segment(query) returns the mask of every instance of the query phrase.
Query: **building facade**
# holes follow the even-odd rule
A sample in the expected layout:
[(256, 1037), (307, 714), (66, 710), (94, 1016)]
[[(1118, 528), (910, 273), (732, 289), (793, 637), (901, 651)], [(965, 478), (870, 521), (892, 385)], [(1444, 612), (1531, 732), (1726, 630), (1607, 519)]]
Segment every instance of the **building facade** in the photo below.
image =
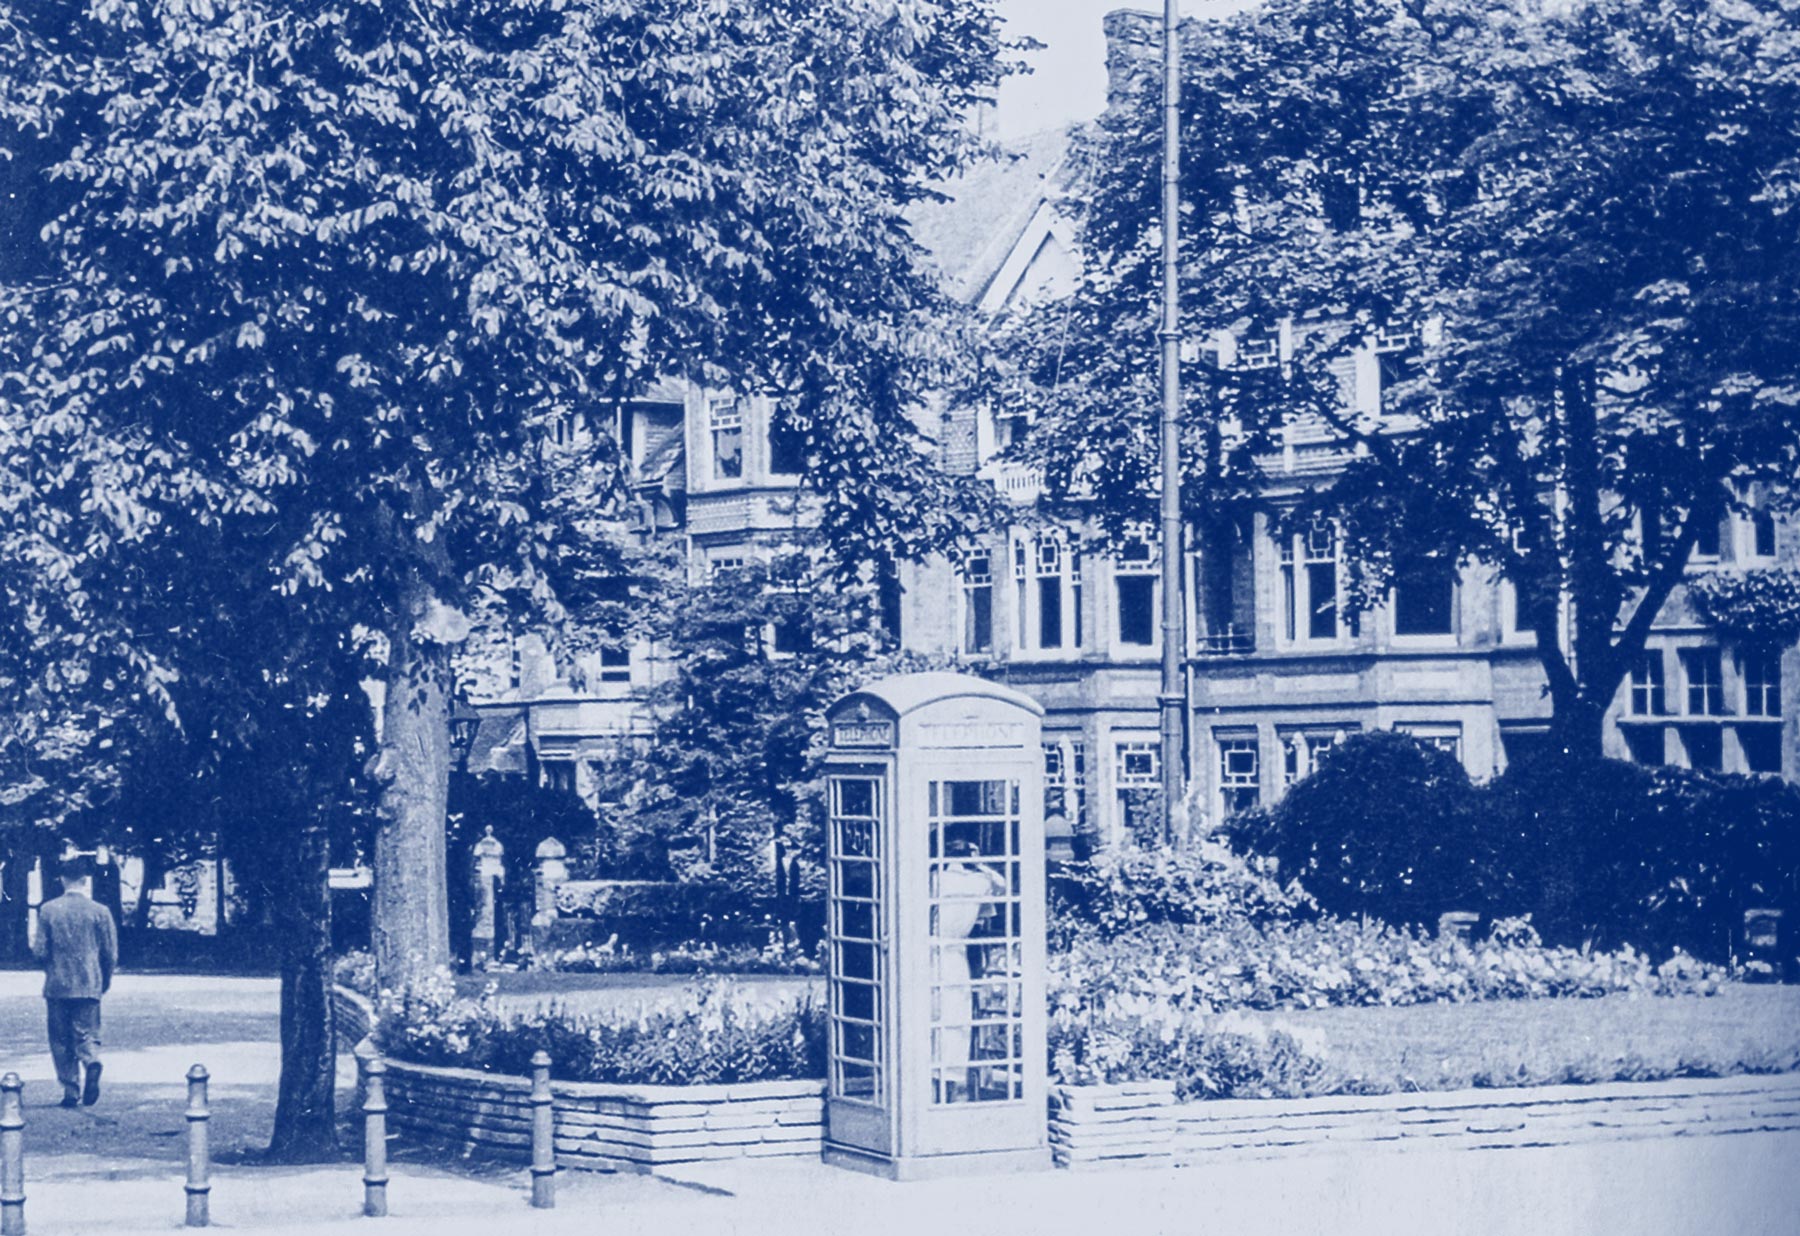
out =
[[(1257, 507), (1196, 539), (1184, 553), (1189, 779), (1206, 825), (1275, 801), (1345, 737), (1377, 729), (1401, 730), (1454, 754), (1473, 778), (1489, 778), (1545, 743), (1550, 712), (1544, 674), (1514, 589), (1488, 566), (1467, 564), (1401, 580), (1383, 604), (1353, 613), (1340, 534), (1328, 521), (1297, 528), (1286, 512), (1344, 464), (1344, 447), (1325, 432), (1294, 425), (1263, 464), (1268, 483)], [(1075, 529), (1023, 520), (952, 560), (936, 559), (903, 568), (890, 616), (905, 648), (944, 655), (1026, 692), (1042, 704), (1048, 812), (1059, 827), (1106, 842), (1156, 832), (1161, 818), (1158, 719), (1161, 584), (1157, 546), (1151, 538), (1098, 551)], [(691, 580), (776, 553), (797, 540), (814, 517), (796, 442), (785, 440), (769, 398), (668, 383), (587, 430), (614, 432), (632, 461), (635, 532), (679, 544)], [(1679, 586), (1654, 625), (1646, 655), (1621, 685), (1605, 722), (1606, 754), (1643, 763), (1800, 778), (1794, 702), (1800, 698), (1800, 655), (1732, 646), (1706, 627)], [(972, 171), (946, 202), (919, 210), (913, 224), (952, 294), (991, 316), (1066, 294), (1080, 271), (1072, 231), (1056, 210), (1066, 138), (1051, 133), (1024, 143), (1014, 160)], [(669, 671), (653, 642), (615, 651), (586, 669), (580, 691), (550, 671), (540, 643), (527, 640), (516, 650), (509, 682), (476, 694), (477, 708), (510, 736), (493, 750), (526, 755), (547, 781), (588, 790), (583, 765), (623, 739), (649, 739), (655, 727), (642, 696)], [(938, 409), (926, 429), (948, 469), (982, 474), (1023, 511), (1038, 498), (1039, 477), (1003, 457), (1030, 424), (1019, 409)], [(1757, 501), (1701, 534), (1690, 572), (1738, 571), (1800, 562), (1800, 526)], [(1341, 389), (1360, 410), (1379, 412), (1388, 361), (1415, 341), (1382, 335), (1343, 363)], [(1286, 323), (1255, 343), (1223, 336), (1209, 349), (1215, 364), (1279, 364), (1294, 329)], [(1115, 80), (1139, 30), (1116, 16), (1107, 23)]]

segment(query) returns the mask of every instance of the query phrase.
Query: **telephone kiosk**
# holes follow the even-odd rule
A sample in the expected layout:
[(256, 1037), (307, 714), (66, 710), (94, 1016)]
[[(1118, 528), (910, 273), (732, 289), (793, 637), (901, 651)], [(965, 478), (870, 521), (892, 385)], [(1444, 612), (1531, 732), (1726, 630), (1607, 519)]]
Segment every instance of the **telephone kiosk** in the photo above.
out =
[(826, 1161), (899, 1179), (1046, 1167), (1045, 852), (1040, 704), (1015, 691), (973, 676), (920, 672), (884, 679), (843, 698), (828, 711), (828, 981), (830, 1028)]

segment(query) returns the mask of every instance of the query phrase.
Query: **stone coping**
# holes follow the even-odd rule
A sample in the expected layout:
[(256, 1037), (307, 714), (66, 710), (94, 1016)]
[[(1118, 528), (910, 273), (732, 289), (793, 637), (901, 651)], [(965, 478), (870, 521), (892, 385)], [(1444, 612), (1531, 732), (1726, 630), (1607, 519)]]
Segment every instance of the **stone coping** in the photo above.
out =
[(1466, 1109), (1612, 1103), (1620, 1100), (1702, 1098), (1792, 1090), (1800, 1094), (1800, 1072), (1735, 1074), (1727, 1076), (1516, 1087), (1470, 1088), (1442, 1091), (1408, 1091), (1364, 1096), (1346, 1095), (1284, 1100), (1247, 1099), (1186, 1101), (1177, 1105), (1194, 1118), (1227, 1119), (1265, 1115), (1278, 1107), (1286, 1115), (1315, 1115), (1400, 1112), (1418, 1110), (1453, 1112)]
[[(1447, 1109), (1521, 1104), (1603, 1102), (1623, 1098), (1701, 1096), (1739, 1092), (1758, 1093), (1789, 1087), (1800, 1090), (1800, 1072), (1758, 1072), (1715, 1077), (1702, 1076), (1654, 1080), (1511, 1087), (1479, 1087), (1450, 1090), (1397, 1091), (1367, 1095), (1334, 1095), (1300, 1099), (1190, 1099), (1176, 1102), (1183, 1110), (1196, 1109), (1221, 1118), (1265, 1114), (1277, 1108), (1294, 1113), (1381, 1112), (1418, 1108)], [(1174, 1094), (1175, 1082), (1151, 1080), (1122, 1083), (1052, 1084), (1053, 1099), (1059, 1095), (1074, 1101)]]

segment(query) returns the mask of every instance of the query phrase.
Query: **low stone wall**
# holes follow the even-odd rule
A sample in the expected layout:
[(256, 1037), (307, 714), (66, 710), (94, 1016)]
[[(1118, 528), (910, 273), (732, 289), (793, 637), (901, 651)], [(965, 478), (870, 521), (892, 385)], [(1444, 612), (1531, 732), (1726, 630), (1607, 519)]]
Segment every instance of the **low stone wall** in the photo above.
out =
[(331, 990), (331, 1011), (335, 1035), (340, 1050), (353, 1049), (373, 1032), (376, 1019), (376, 1012), (373, 1003), (356, 991), (339, 985), (334, 985)]
[(1260, 1157), (1388, 1144), (1398, 1148), (1494, 1148), (1763, 1131), (1800, 1130), (1800, 1074), (1723, 1078), (1289, 1100), (1240, 1100), (1176, 1103), (1169, 1082), (1052, 1088), (1050, 1138), (1058, 1165), (1068, 1167), (1192, 1165), (1229, 1152)]
[[(823, 1082), (783, 1081), (727, 1085), (643, 1086), (555, 1082), (552, 1086), (555, 1139), (559, 1164), (566, 1167), (646, 1173), (667, 1165), (724, 1159), (820, 1156), (823, 1132)], [(387, 1083), (390, 1125), (397, 1131), (468, 1151), (485, 1150), (523, 1159), (528, 1156), (530, 1127), (529, 1082), (526, 1078), (388, 1060)]]

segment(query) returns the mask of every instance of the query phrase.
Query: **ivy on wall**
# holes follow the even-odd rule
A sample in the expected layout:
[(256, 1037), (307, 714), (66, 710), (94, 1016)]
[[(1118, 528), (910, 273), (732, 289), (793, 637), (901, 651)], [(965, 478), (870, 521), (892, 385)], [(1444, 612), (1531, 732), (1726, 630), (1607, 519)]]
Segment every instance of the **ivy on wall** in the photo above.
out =
[(1718, 629), (1723, 636), (1742, 642), (1784, 646), (1800, 640), (1800, 569), (1783, 567), (1747, 571), (1742, 573), (1720, 572), (1700, 576), (1688, 583), (1689, 598), (1698, 616)]

